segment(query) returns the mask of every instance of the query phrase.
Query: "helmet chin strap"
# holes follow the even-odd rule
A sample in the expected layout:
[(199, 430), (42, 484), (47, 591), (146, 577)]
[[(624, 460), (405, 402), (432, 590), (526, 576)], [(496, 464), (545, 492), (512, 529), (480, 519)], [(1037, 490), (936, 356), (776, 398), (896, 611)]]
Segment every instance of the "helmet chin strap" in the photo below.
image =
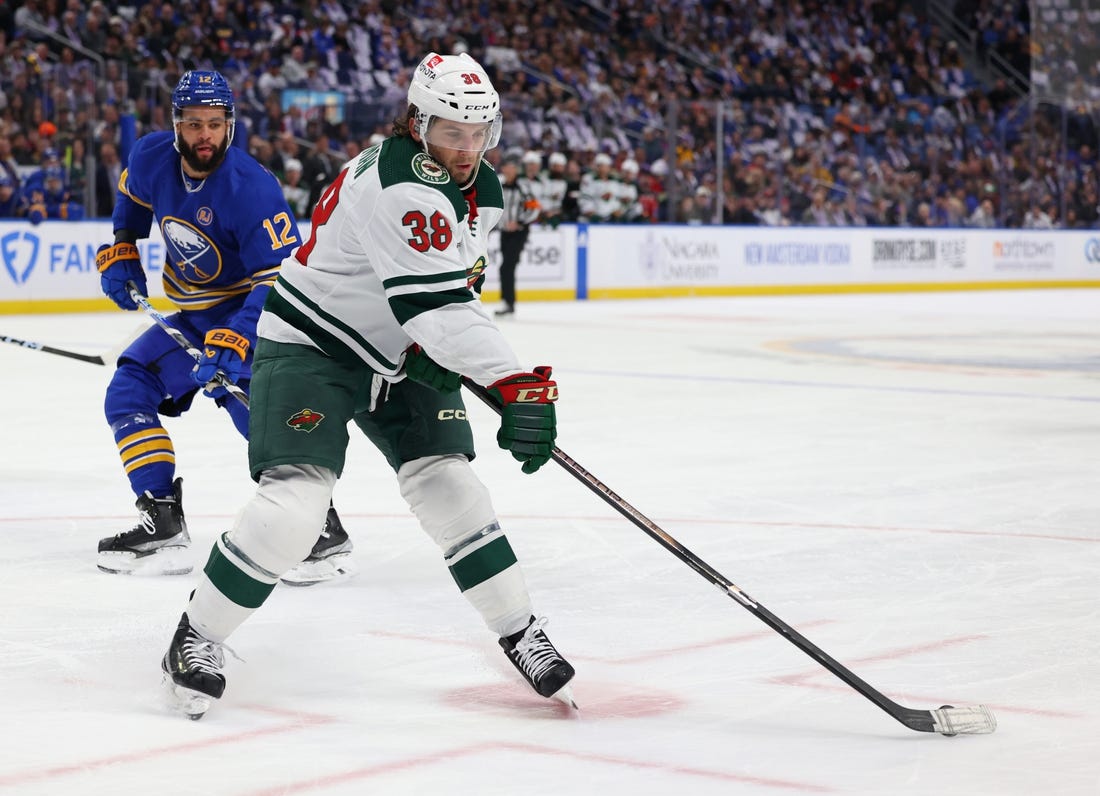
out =
[(482, 157), (479, 156), (478, 160), (473, 169), (469, 181), (464, 185), (460, 186), (460, 190), (464, 192), (468, 190), (476, 181), (482, 161)]

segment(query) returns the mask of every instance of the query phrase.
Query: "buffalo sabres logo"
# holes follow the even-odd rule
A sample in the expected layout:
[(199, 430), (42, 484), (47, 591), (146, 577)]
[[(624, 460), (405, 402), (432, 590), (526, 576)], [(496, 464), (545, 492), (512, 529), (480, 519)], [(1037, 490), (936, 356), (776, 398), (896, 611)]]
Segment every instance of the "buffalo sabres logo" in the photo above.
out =
[(165, 217), (161, 225), (168, 261), (183, 280), (196, 285), (206, 284), (217, 278), (221, 271), (222, 263), (220, 252), (206, 235), (186, 221), (172, 217)]
[(425, 182), (435, 184), (442, 184), (450, 181), (450, 176), (442, 166), (425, 153), (421, 152), (414, 157), (411, 164), (414, 174), (420, 179)]
[(196, 213), (196, 219), (201, 226), (209, 226), (213, 220), (213, 212), (211, 208), (205, 206), (200, 208)]

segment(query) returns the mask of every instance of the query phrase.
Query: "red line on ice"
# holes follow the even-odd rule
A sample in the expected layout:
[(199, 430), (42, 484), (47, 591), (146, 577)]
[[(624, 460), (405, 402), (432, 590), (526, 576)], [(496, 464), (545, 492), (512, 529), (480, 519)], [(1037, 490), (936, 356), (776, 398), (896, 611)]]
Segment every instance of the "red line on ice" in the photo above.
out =
[(757, 776), (607, 755), (578, 752), (539, 745), (490, 740), (480, 744), (439, 751), (419, 756), (395, 760), (320, 778), (281, 784), (260, 790), (248, 792), (246, 796), (272, 796), (314, 790), (358, 780), (370, 779), (424, 765), (506, 749), (514, 752), (562, 758), (647, 770), (694, 776), (725, 782), (745, 783), (771, 788), (807, 793), (831, 793), (832, 789), (819, 784)]

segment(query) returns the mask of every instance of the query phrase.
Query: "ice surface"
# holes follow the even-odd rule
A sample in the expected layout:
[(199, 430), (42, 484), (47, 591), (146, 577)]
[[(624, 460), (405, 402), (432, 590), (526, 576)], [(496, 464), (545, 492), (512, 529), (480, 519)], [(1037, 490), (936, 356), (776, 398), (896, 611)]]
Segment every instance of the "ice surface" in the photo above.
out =
[[(503, 328), (527, 364), (553, 364), (560, 388), (560, 447), (693, 552), (883, 693), (912, 708), (986, 704), (997, 714), (995, 735), (949, 738), (909, 731), (819, 666), (552, 464), (530, 477), (494, 445), (496, 417), (469, 396), (480, 453), (474, 467), (488, 484), (552, 639), (575, 665), (578, 714), (527, 690), (471, 608), (459, 597), (435, 547), (411, 520), (381, 455), (355, 438), (335, 496), (362, 572), (353, 580), (307, 589), (281, 588), (232, 638), (227, 693), (199, 723), (170, 713), (161, 702), (159, 663), (195, 577), (148, 579), (104, 575), (95, 569), (95, 541), (129, 527), (136, 515), (100, 406), (111, 369), (0, 344), (0, 527), (4, 565), (0, 575), (0, 792), (23, 794), (579, 794), (615, 792), (645, 794), (1096, 794), (1100, 780), (1100, 291), (1047, 291), (522, 304)], [(170, 420), (197, 563), (251, 493), (244, 447), (228, 419), (202, 399), (188, 416)], [(0, 333), (93, 354), (107, 351), (146, 321), (136, 313), (0, 317)]]

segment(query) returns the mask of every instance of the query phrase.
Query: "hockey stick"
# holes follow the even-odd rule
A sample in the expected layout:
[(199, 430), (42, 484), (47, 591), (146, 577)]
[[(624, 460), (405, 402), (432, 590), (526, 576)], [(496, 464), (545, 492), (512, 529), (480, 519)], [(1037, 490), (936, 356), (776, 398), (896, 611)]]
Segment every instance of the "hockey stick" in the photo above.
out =
[[(940, 733), (946, 735), (992, 733), (996, 727), (996, 719), (986, 706), (958, 707), (946, 705), (936, 710), (923, 710), (906, 707), (891, 700), (860, 678), (750, 596), (728, 579), (694, 554), (612, 490), (559, 448), (554, 447), (551, 454), (553, 460), (635, 525), (680, 559), (706, 580), (722, 589), (725, 593), (829, 671), (905, 726), (916, 731)], [(463, 376), (462, 383), (479, 398), (500, 415), (501, 407), (487, 389)]]
[[(197, 362), (202, 359), (202, 353), (177, 329), (170, 324), (166, 317), (161, 314), (138, 289), (134, 282), (128, 280), (127, 287), (131, 298), (146, 311), (163, 331), (167, 334)], [(245, 406), (249, 407), (249, 401), (246, 393), (223, 373), (218, 370), (211, 382), (224, 387), (231, 395)]]
[(105, 365), (106, 361), (102, 355), (89, 355), (57, 348), (36, 342), (23, 340), (4, 335), (0, 335), (0, 341), (17, 345), (31, 350), (35, 350), (66, 357), (97, 365)]

